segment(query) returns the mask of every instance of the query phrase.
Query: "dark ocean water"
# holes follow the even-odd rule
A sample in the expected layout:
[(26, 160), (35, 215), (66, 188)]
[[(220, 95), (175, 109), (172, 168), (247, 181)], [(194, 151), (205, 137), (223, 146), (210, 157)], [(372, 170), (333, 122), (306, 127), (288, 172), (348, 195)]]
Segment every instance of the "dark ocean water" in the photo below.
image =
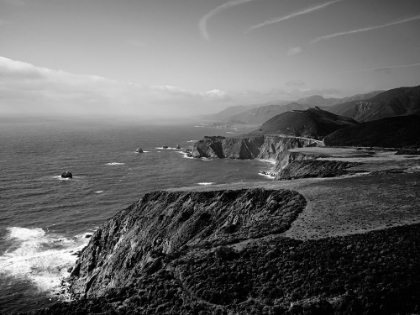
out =
[[(270, 180), (259, 175), (258, 171), (270, 169), (270, 164), (261, 161), (207, 160), (186, 158), (175, 146), (179, 143), (183, 149), (205, 135), (217, 135), (228, 136), (233, 130), (209, 128), (196, 128), (192, 124), (186, 125), (149, 126), (144, 123), (77, 121), (0, 119), (0, 163), (1, 167), (0, 188), (0, 312), (24, 311), (47, 306), (57, 300), (61, 279), (68, 275), (67, 270), (76, 260), (75, 252), (83, 247), (88, 241), (85, 234), (91, 234), (101, 223), (140, 198), (147, 192), (160, 189), (213, 183), (218, 184), (246, 181)], [(61, 179), (60, 174), (67, 169), (73, 173), (73, 180)], [(137, 147), (143, 148), (144, 154), (134, 153)], [(163, 149), (161, 145), (168, 145), (170, 149)]]

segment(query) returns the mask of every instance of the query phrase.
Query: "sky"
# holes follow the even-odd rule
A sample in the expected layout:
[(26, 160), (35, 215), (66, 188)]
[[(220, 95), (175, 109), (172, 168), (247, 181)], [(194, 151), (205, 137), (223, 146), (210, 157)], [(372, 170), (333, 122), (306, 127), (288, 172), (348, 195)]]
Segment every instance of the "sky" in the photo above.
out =
[(0, 115), (129, 115), (137, 117), (178, 117), (214, 113), (229, 106), (257, 104), (279, 100), (292, 101), (305, 96), (343, 97), (378, 90), (420, 85), (420, 0), (111, 0), (0, 0)]

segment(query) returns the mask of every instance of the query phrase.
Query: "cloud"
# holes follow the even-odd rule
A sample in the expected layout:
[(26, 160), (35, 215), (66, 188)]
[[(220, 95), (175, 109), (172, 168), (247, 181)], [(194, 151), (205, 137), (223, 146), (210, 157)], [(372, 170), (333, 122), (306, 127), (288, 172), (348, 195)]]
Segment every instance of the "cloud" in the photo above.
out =
[(285, 86), (288, 87), (300, 88), (304, 88), (306, 84), (301, 80), (291, 80), (293, 81), (289, 81), (285, 83)]
[(301, 47), (298, 46), (298, 47), (289, 48), (287, 52), (287, 55), (290, 56), (291, 56), (301, 53), (302, 51)]
[(167, 85), (142, 85), (130, 82), (121, 82), (94, 75), (78, 75), (59, 70), (37, 67), (31, 64), (0, 57), (0, 113), (29, 114), (62, 114), (66, 115), (75, 114), (82, 114), (91, 115), (102, 114), (113, 115), (117, 114), (149, 116), (190, 116), (207, 112), (213, 107), (222, 108), (232, 100), (232, 96), (227, 92), (217, 89), (200, 92)]
[(339, 72), (335, 73), (335, 75), (345, 74), (350, 73), (369, 72), (384, 73), (391, 73), (389, 72), (393, 69), (405, 68), (416, 67), (420, 66), (420, 63), (414, 63), (412, 64), (399, 65), (393, 66), (389, 66), (377, 68), (373, 68), (356, 70)]
[(229, 8), (242, 4), (253, 1), (255, 0), (231, 0), (219, 6), (212, 10), (201, 18), (199, 22), (199, 27), (202, 37), (208, 41), (210, 41), (210, 37), (208, 32), (207, 29), (207, 23), (210, 18), (219, 13)]
[(328, 6), (338, 2), (343, 1), (344, 0), (335, 0), (323, 4), (307, 8), (300, 11), (295, 12), (288, 15), (268, 20), (250, 27), (245, 32), (245, 34), (263, 27), (266, 26), (284, 21), (298, 16), (307, 14), (312, 12), (318, 10), (322, 9)]
[(385, 24), (376, 26), (372, 26), (364, 28), (347, 31), (343, 32), (335, 33), (319, 37), (311, 41), (311, 43), (316, 43), (320, 41), (329, 39), (341, 36), (352, 34), (369, 31), (378, 29), (395, 25), (406, 23), (420, 19), (420, 15), (416, 15), (418, 16), (411, 17), (406, 19), (400, 20)]

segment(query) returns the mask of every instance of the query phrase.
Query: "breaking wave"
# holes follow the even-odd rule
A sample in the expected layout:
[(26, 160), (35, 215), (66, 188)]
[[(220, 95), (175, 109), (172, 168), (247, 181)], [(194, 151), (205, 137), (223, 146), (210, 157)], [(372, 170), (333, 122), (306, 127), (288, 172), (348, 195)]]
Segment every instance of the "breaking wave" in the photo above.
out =
[(74, 265), (77, 258), (77, 253), (86, 245), (88, 241), (85, 234), (76, 236), (71, 238), (53, 234), (49, 234), (40, 228), (9, 227), (7, 230), (6, 241), (11, 244), (4, 254), (0, 258), (0, 274), (13, 277), (22, 280), (28, 280), (36, 286), (41, 291), (53, 294), (59, 290), (63, 278), (69, 276), (68, 268)]

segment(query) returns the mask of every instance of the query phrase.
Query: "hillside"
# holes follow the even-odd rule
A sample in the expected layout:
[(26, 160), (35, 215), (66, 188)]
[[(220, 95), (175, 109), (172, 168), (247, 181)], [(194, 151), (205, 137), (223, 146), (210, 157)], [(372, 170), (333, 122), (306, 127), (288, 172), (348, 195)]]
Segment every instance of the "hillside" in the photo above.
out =
[(265, 122), (259, 129), (250, 133), (253, 135), (260, 135), (276, 133), (301, 137), (312, 137), (321, 138), (339, 129), (357, 124), (357, 122), (352, 119), (334, 114), (317, 108), (311, 108), (306, 110), (297, 110), (281, 114), (274, 117)]
[(336, 114), (345, 116), (356, 120), (362, 122), (375, 120), (387, 117), (402, 115), (420, 114), (420, 86), (415, 87), (405, 87), (388, 90), (368, 99), (359, 101), (358, 100), (322, 108)]
[(420, 116), (414, 115), (404, 116), (390, 117), (363, 123), (338, 130), (324, 138), (324, 143), (329, 146), (356, 146), (393, 148), (410, 147), (420, 147)]
[(315, 106), (331, 106), (339, 104), (368, 99), (381, 93), (383, 91), (375, 91), (364, 94), (359, 94), (343, 98), (325, 98), (319, 95), (315, 95), (299, 99), (295, 101), (291, 102), (280, 100), (260, 104), (232, 106), (218, 113), (204, 117), (208, 120), (212, 120), (221, 121), (226, 123), (249, 124), (261, 124), (273, 117), (288, 111), (297, 110), (303, 110)]
[(230, 116), (226, 121), (232, 123), (255, 124), (261, 124), (265, 122), (271, 118), (275, 116), (289, 111), (296, 110), (303, 110), (309, 108), (308, 106), (296, 103), (291, 103), (284, 105), (270, 105), (256, 108), (248, 110), (238, 114)]
[(297, 103), (305, 105), (318, 106), (330, 106), (349, 102), (354, 101), (363, 100), (371, 98), (384, 91), (374, 91), (367, 93), (363, 94), (359, 94), (348, 97), (342, 98), (325, 98), (321, 96), (317, 95), (302, 98), (296, 101)]
[(215, 114), (205, 116), (206, 119), (209, 120), (223, 121), (234, 115), (248, 110), (257, 107), (262, 106), (260, 105), (239, 105), (237, 106), (232, 106), (225, 109)]
[(382, 175), (347, 178), (339, 180), (313, 180), (261, 183), (241, 183), (212, 187), (182, 188), (150, 193), (100, 226), (79, 258), (69, 281), (74, 300), (69, 303), (59, 303), (45, 310), (35, 311), (31, 314), (270, 314), (332, 314), (343, 315), (358, 314), (412, 314), (417, 312), (420, 281), (418, 266), (420, 255), (418, 240), (420, 236), (419, 209), (416, 205), (420, 190), (411, 189), (418, 184), (418, 174), (387, 174)]

